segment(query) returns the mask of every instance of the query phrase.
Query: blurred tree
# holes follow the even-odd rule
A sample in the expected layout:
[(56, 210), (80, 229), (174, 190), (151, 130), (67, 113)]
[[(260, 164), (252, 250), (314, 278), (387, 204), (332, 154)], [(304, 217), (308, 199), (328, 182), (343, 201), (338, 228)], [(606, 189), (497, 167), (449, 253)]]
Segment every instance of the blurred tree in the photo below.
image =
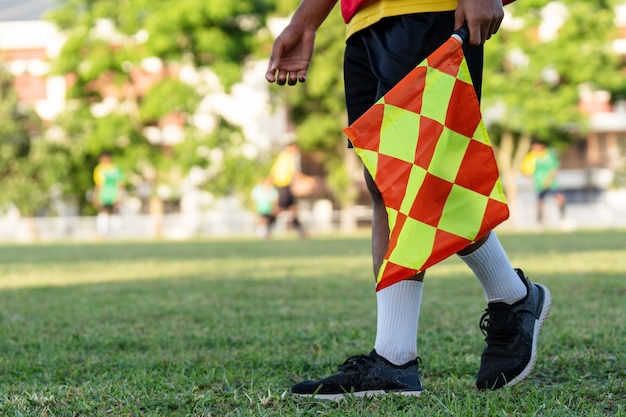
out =
[(571, 140), (586, 136), (589, 118), (579, 110), (579, 89), (584, 85), (622, 95), (626, 87), (623, 81), (623, 62), (611, 47), (612, 41), (619, 36), (615, 25), (614, 7), (619, 1), (606, 0), (583, 2), (569, 0), (547, 3), (542, 0), (524, 0), (506, 6), (507, 20), (498, 33), (486, 43), (482, 109), (493, 141), (497, 148), (497, 155), (508, 198), (512, 204), (517, 196), (517, 182), (522, 160), (529, 148), (531, 139), (537, 137), (558, 148), (566, 146)]
[[(108, 149), (127, 174), (133, 187), (144, 191), (140, 197), (156, 199), (163, 197), (176, 198), (177, 192), (157, 194), (158, 189), (176, 189), (185, 175), (193, 166), (185, 163), (199, 162), (193, 158), (181, 157), (178, 151), (196, 152), (180, 142), (188, 140), (197, 146), (218, 146), (215, 137), (230, 138), (234, 136), (220, 132), (208, 133), (195, 128), (193, 116), (203, 95), (211, 91), (201, 73), (205, 67), (218, 76), (220, 85), (227, 89), (240, 80), (244, 61), (260, 46), (259, 32), (264, 30), (266, 16), (273, 6), (270, 0), (235, 2), (183, 0), (129, 1), (92, 0), (71, 0), (50, 13), (49, 17), (68, 37), (54, 65), (54, 73), (65, 75), (71, 82), (67, 110), (56, 122), (65, 141), (71, 141), (77, 148), (72, 161), (72, 169), (82, 169), (70, 186), (74, 195), (86, 195), (92, 186), (91, 173), (99, 153)], [(218, 145), (227, 149), (238, 144), (221, 140)], [(235, 161), (210, 161), (225, 166), (236, 165)], [(81, 212), (89, 211), (86, 199), (82, 199)]]
[(247, 199), (246, 191), (250, 190), (259, 177), (270, 171), (271, 155), (258, 155), (255, 147), (247, 142), (240, 128), (219, 117), (217, 128), (210, 135), (198, 135), (190, 133), (185, 141), (174, 147), (176, 159), (182, 166), (191, 167), (195, 170), (194, 185), (216, 195), (225, 195), (238, 194)]
[[(19, 104), (18, 96), (13, 83), (13, 76), (0, 69), (0, 181), (2, 188), (0, 195), (0, 210), (6, 210), (10, 204), (14, 204), (24, 218), (30, 219), (34, 216), (49, 208), (52, 203), (56, 184), (66, 175), (65, 166), (63, 162), (65, 151), (64, 147), (41, 138), (42, 127), (41, 122), (36, 114), (26, 106)], [(30, 226), (30, 233), (34, 236), (36, 232), (31, 221)]]

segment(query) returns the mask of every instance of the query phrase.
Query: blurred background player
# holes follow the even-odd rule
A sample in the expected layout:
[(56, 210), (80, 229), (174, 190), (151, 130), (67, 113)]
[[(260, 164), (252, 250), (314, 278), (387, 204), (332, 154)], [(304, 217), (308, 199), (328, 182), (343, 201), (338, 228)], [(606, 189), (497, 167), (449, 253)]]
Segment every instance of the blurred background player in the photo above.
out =
[(301, 156), (299, 146), (294, 142), (288, 144), (278, 156), (271, 169), (270, 177), (278, 190), (279, 196), (278, 202), (279, 212), (287, 212), (290, 216), (290, 220), (289, 225), (298, 231), (300, 237), (306, 237), (305, 230), (298, 217), (297, 199), (293, 191), (294, 182), (300, 177), (305, 177), (301, 172)]
[(123, 171), (113, 162), (111, 153), (107, 152), (103, 152), (99, 158), (99, 162), (95, 168), (93, 173), (93, 177), (95, 186), (93, 199), (93, 203), (98, 211), (96, 222), (96, 232), (100, 237), (108, 235), (113, 230), (119, 229), (121, 225), (121, 221), (119, 217), (119, 208), (125, 191), (124, 176)]
[(251, 197), (253, 202), (255, 211), (258, 217), (259, 222), (257, 232), (259, 236), (266, 239), (270, 237), (272, 225), (274, 225), (279, 208), (278, 209), (279, 192), (273, 185), (271, 176), (261, 180), (253, 189), (251, 193)]
[(522, 167), (522, 173), (532, 177), (534, 188), (536, 192), (537, 200), (536, 206), (538, 223), (542, 224), (544, 220), (544, 201), (548, 195), (552, 195), (557, 203), (559, 210), (560, 220), (563, 221), (565, 217), (566, 196), (558, 190), (558, 184), (557, 177), (560, 166), (559, 160), (557, 154), (551, 149), (547, 147), (545, 143), (535, 140), (532, 144), (530, 150), (523, 160)]

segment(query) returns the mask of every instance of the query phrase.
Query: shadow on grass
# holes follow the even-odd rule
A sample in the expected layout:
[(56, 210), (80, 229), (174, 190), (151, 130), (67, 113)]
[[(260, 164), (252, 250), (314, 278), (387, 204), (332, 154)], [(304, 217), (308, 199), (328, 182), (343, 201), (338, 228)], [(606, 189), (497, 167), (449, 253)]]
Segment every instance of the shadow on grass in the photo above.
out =
[(140, 241), (126, 242), (122, 241), (110, 242), (29, 244), (25, 245), (0, 245), (0, 264), (25, 263), (33, 264), (46, 263), (74, 263), (78, 262), (107, 260), (122, 261), (135, 260), (139, 261), (152, 259), (176, 261), (244, 258), (291, 257), (330, 255), (340, 256), (360, 252), (369, 253), (369, 238), (361, 236), (354, 237), (322, 237), (304, 240), (288, 239), (274, 239), (270, 241), (263, 241), (251, 239), (175, 241)]
[[(0, 264), (16, 264), (74, 263), (107, 260), (113, 261), (146, 260), (172, 260), (180, 261), (191, 260), (268, 258), (277, 257), (286, 258), (308, 256), (312, 257), (321, 255), (342, 257), (347, 254), (370, 254), (370, 240), (367, 235), (349, 236), (317, 237), (303, 241), (292, 239), (276, 239), (269, 241), (238, 239), (183, 241), (157, 241), (86, 243), (62, 243), (18, 245), (0, 245)], [(604, 250), (622, 250), (626, 245), (626, 230), (602, 230), (600, 231), (581, 231), (569, 233), (515, 234), (499, 233), (500, 239), (509, 254), (543, 254), (551, 252), (567, 253)]]

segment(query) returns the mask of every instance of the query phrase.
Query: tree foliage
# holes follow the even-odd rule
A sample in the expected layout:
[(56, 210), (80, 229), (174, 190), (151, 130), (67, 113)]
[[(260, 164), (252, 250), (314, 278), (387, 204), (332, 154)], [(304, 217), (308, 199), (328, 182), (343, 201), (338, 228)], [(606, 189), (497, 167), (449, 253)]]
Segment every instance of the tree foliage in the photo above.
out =
[(14, 204), (23, 216), (30, 217), (36, 215), (49, 206), (52, 200), (52, 188), (64, 174), (63, 149), (57, 144), (42, 140), (40, 135), (42, 128), (40, 120), (32, 110), (25, 106), (19, 104), (18, 96), (13, 85), (13, 78), (6, 72), (0, 70), (0, 181), (2, 188), (0, 195), (0, 210), (7, 209), (9, 204)]
[[(492, 123), (502, 129), (517, 132), (525, 132), (549, 142), (569, 139), (572, 132), (585, 133), (587, 119), (578, 109), (580, 85), (592, 83), (592, 88), (609, 90), (616, 93), (624, 89), (623, 75), (619, 56), (610, 49), (611, 42), (618, 36), (615, 26), (613, 5), (606, 1), (581, 2), (565, 0), (560, 3), (551, 3), (552, 9), (546, 9), (546, 3), (538, 0), (529, 0), (514, 3), (504, 9), (520, 27), (511, 28), (504, 25), (499, 33), (486, 43), (484, 108), (497, 107), (501, 109), (500, 117)], [(549, 16), (541, 10), (564, 11), (562, 26), (556, 25), (552, 31), (546, 25), (546, 19), (554, 19), (558, 22), (560, 16)], [(556, 5), (561, 4), (563, 9)]]
[[(180, 61), (182, 57), (188, 58), (197, 66), (209, 67), (217, 73), (224, 84), (228, 86), (240, 79), (242, 62), (258, 47), (257, 34), (265, 25), (265, 19), (274, 7), (272, 0), (229, 1), (211, 0), (199, 2), (195, 0), (128, 0), (122, 1), (100, 0), (71, 0), (51, 13), (49, 18), (70, 36), (65, 51), (74, 50), (73, 60), (62, 60), (66, 73), (81, 66), (86, 61), (91, 62), (84, 75), (98, 75), (105, 69), (118, 70), (123, 61), (138, 63), (145, 56), (156, 56), (165, 62)], [(98, 29), (110, 23), (117, 33), (120, 42), (113, 55), (109, 45), (98, 36)]]
[(588, 116), (581, 112), (579, 104), (581, 86), (609, 91), (615, 96), (624, 92), (623, 73), (623, 62), (611, 48), (612, 41), (618, 38), (614, 13), (615, 1), (599, 1), (581, 2), (570, 0), (549, 3), (539, 0), (523, 0), (504, 7), (509, 19), (486, 44), (482, 107), (492, 139), (498, 149), (498, 160), (509, 200), (513, 203), (517, 194), (517, 179), (524, 154), (528, 151), (532, 138), (540, 139), (557, 148), (564, 148), (574, 140), (584, 137), (588, 131)]
[[(116, 160), (126, 172), (133, 189), (149, 189), (152, 196), (160, 186), (178, 187), (181, 180), (197, 160), (180, 155), (181, 148), (195, 155), (197, 149), (190, 149), (189, 145), (206, 146), (223, 146), (225, 156), (234, 153), (229, 149), (239, 144), (215, 139), (235, 137), (224, 132), (202, 132), (190, 121), (208, 87), (183, 80), (179, 74), (188, 67), (197, 73), (207, 68), (218, 77), (222, 86), (227, 89), (241, 79), (244, 60), (259, 50), (267, 16), (274, 6), (270, 0), (253, 0), (244, 2), (211, 0), (200, 2), (193, 0), (122, 1), (100, 0), (69, 0), (48, 16), (68, 37), (54, 65), (54, 72), (68, 77), (71, 81), (67, 110), (56, 122), (64, 133), (63, 141), (72, 141), (79, 149), (73, 161), (75, 169), (83, 167), (78, 180), (72, 184), (74, 195), (85, 195), (91, 185), (90, 176), (98, 154), (105, 150), (112, 152)], [(170, 118), (180, 127), (175, 140), (168, 140), (163, 133)], [(235, 161), (211, 161), (211, 168), (205, 159), (203, 169), (236, 165)], [(82, 212), (90, 210), (82, 198)], [(182, 139), (188, 144), (176, 145)], [(225, 187), (214, 190), (221, 192)]]

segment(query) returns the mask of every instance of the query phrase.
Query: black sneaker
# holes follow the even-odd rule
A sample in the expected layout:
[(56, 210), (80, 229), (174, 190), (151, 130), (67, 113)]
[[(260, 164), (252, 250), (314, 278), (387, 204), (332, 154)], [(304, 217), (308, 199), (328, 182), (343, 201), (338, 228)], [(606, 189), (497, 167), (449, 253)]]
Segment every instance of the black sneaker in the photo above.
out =
[(548, 288), (540, 284), (532, 284), (520, 269), (515, 270), (524, 283), (528, 291), (528, 295), (523, 299), (512, 305), (501, 303), (490, 303), (480, 321), (480, 328), (486, 336), (486, 346), (481, 357), (481, 363), (476, 382), (477, 389), (498, 389), (504, 386), (512, 386), (526, 378), (533, 368), (536, 361), (536, 352), (538, 335), (550, 311), (551, 303), (551, 296)]
[(418, 369), (418, 359), (411, 361), (399, 366), (393, 364), (372, 350), (369, 356), (363, 355), (350, 357), (340, 366), (338, 372), (326, 378), (314, 381), (305, 381), (294, 385), (291, 389), (292, 394), (300, 396), (313, 397), (321, 399), (338, 400), (342, 399), (345, 395), (364, 396), (389, 393), (393, 392), (403, 395), (419, 396), (423, 390), (420, 375)]

